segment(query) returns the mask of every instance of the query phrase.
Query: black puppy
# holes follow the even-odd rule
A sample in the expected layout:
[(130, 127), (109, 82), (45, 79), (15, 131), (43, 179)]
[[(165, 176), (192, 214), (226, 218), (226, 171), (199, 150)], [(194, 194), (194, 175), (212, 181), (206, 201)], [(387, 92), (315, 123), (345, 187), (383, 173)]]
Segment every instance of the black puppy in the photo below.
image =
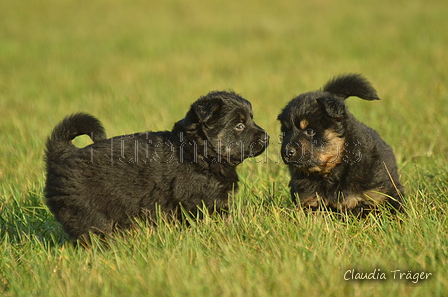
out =
[(294, 202), (300, 201), (300, 205), (304, 208), (318, 209), (323, 208), (344, 212), (351, 212), (357, 215), (365, 215), (379, 203), (388, 203), (395, 210), (402, 210), (402, 202), (403, 188), (400, 182), (395, 159), (392, 149), (382, 140), (377, 132), (357, 120), (348, 110), (344, 101), (347, 97), (355, 96), (368, 100), (379, 100), (376, 92), (369, 82), (360, 75), (353, 74), (339, 76), (331, 80), (324, 86), (322, 91), (309, 92), (300, 95), (289, 102), (278, 117), (283, 137), (281, 152), (283, 160), (289, 167), (291, 177), (290, 186), (292, 198)]
[[(73, 239), (88, 239), (84, 236), (91, 232), (99, 234), (112, 232), (115, 228), (128, 228), (135, 217), (154, 219), (158, 209), (176, 218), (181, 218), (181, 208), (195, 215), (200, 207), (205, 206), (209, 212), (226, 210), (228, 206), (228, 196), (238, 188), (238, 178), (235, 167), (246, 158), (260, 155), (267, 147), (269, 138), (265, 131), (254, 123), (251, 103), (233, 92), (212, 92), (193, 103), (185, 118), (176, 123), (171, 131), (138, 133), (106, 139), (106, 134), (101, 124), (96, 118), (84, 113), (75, 114), (66, 118), (55, 128), (47, 142), (46, 153), (47, 177), (45, 191), (48, 207), (62, 225), (66, 233)], [(76, 136), (85, 134), (90, 135), (94, 143), (84, 148), (77, 148), (71, 142)]]

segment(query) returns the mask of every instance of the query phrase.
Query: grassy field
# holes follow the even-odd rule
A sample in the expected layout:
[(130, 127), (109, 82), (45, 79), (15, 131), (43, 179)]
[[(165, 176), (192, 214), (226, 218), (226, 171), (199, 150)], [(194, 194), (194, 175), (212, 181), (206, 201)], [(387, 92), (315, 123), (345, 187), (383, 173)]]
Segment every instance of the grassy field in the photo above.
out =
[[(98, 0), (84, 2), (69, 0), (0, 0), (0, 296), (347, 296), (448, 296), (448, 168), (445, 162), (448, 154), (448, 17), (447, 0), (355, 1), (351, 0), (265, 1), (188, 1)], [(272, 141), (267, 154), (245, 162), (239, 168), (241, 191), (234, 197), (229, 218), (211, 217), (188, 228), (162, 222), (156, 230), (142, 223), (134, 230), (117, 234), (109, 243), (109, 249), (96, 243), (88, 250), (72, 247), (44, 203), (43, 188), (45, 179), (43, 157), (44, 142), (55, 124), (68, 114), (83, 110), (97, 116), (103, 123), (109, 136), (142, 131), (171, 129), (174, 122), (182, 118), (193, 101), (209, 90), (233, 89), (252, 102), (257, 123), (270, 133)], [(408, 216), (400, 220), (386, 215), (359, 220), (348, 218), (342, 221), (327, 214), (305, 215), (291, 204), (287, 186), (289, 175), (279, 156), (279, 125), (276, 118), (281, 108), (296, 94), (320, 88), (331, 76), (348, 72), (362, 72), (376, 88), (382, 101), (368, 102), (355, 98), (348, 99), (349, 108), (359, 119), (377, 130), (394, 149), (407, 194)], [(385, 280), (352, 280), (358, 272), (374, 273), (377, 279), (384, 273)], [(428, 280), (421, 279), (419, 272), (428, 273)], [(84, 138), (77, 141), (79, 146), (88, 143)]]

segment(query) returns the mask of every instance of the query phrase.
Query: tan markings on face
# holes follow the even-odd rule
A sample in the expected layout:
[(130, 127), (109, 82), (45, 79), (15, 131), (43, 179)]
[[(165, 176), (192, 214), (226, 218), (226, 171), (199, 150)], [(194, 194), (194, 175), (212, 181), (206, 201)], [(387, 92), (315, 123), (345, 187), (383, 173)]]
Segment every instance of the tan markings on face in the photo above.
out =
[[(344, 155), (344, 145), (345, 139), (340, 137), (338, 133), (331, 129), (327, 129), (324, 133), (325, 142), (326, 142), (322, 152), (317, 156), (321, 161), (323, 163), (318, 166), (323, 173), (329, 173), (331, 169), (333, 169), (337, 164), (341, 163)], [(315, 167), (314, 170), (318, 171)]]
[(300, 121), (300, 127), (303, 131), (304, 130), (308, 127), (309, 123), (310, 122), (306, 119), (304, 119)]
[(307, 170), (311, 173), (315, 173), (323, 171), (321, 170), (323, 169), (319, 166), (315, 166), (310, 168)]

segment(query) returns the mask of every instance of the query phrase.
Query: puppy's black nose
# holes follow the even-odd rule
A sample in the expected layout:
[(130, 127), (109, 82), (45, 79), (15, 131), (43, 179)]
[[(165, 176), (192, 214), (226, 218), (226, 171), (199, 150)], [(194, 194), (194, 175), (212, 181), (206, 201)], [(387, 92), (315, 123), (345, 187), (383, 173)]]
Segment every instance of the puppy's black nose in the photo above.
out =
[(292, 157), (296, 154), (297, 150), (295, 148), (291, 147), (289, 148), (287, 148), (286, 151), (286, 156), (288, 157)]

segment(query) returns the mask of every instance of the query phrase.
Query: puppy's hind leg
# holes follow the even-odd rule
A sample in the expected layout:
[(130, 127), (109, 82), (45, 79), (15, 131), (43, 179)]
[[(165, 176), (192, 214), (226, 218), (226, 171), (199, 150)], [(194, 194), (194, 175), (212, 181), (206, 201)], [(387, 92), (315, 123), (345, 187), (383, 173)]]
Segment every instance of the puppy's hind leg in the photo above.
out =
[[(114, 229), (114, 222), (101, 214), (96, 214), (93, 218), (93, 216), (86, 220), (86, 218), (80, 218), (73, 220), (79, 223), (75, 226), (66, 226), (65, 230), (74, 241), (75, 245), (79, 244), (85, 247), (87, 246), (91, 246), (92, 242), (92, 236), (97, 236), (102, 242), (108, 234), (111, 234)], [(83, 224), (79, 224), (80, 221)]]

